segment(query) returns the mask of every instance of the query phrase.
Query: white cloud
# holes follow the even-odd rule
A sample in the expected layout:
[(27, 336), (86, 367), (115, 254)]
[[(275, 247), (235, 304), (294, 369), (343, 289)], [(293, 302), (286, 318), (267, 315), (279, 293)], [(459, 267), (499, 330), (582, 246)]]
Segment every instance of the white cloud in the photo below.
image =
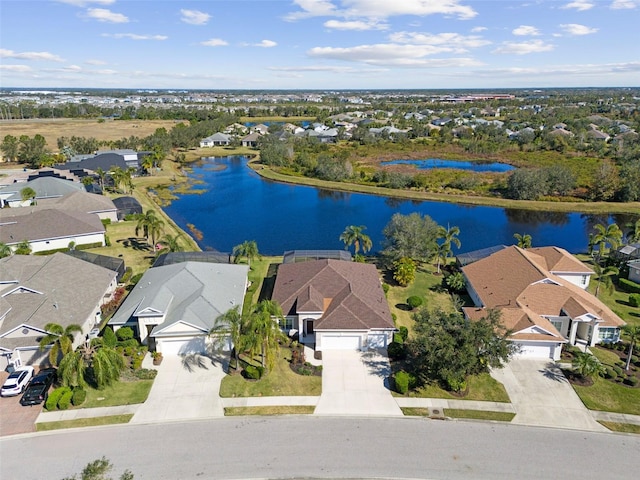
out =
[(640, 0), (613, 0), (613, 1), (610, 7), (612, 9), (634, 9), (640, 6)]
[(324, 16), (332, 16), (348, 18), (360, 18), (385, 19), (390, 17), (406, 15), (423, 16), (439, 14), (456, 17), (460, 19), (469, 19), (474, 17), (478, 14), (472, 7), (460, 4), (461, 0), (403, 0), (399, 1), (375, 0), (339, 0), (343, 9), (339, 9), (333, 2), (325, 0), (293, 0), (302, 10), (290, 13), (285, 17), (286, 20), (293, 21), (305, 18)]
[(431, 34), (412, 32), (397, 32), (389, 36), (390, 41), (397, 43), (420, 45), (432, 45), (443, 46), (447, 49), (442, 51), (450, 51), (459, 53), (467, 51), (470, 48), (477, 48), (491, 44), (492, 42), (479, 36), (466, 36), (455, 33), (443, 33), (435, 35)]
[(160, 35), (144, 35), (129, 33), (123, 33), (111, 34), (105, 33), (100, 36), (113, 38), (120, 39), (124, 38), (138, 41), (139, 40), (149, 40), (162, 41), (168, 39), (168, 36)]
[(339, 30), (365, 31), (367, 30), (385, 30), (389, 28), (388, 24), (380, 23), (373, 21), (365, 21), (355, 20), (349, 21), (330, 20), (324, 23), (325, 28)]
[(248, 46), (266, 48), (271, 48), (277, 46), (277, 43), (274, 41), (265, 39), (258, 43), (252, 43), (254, 44), (248, 43), (242, 43), (241, 45), (246, 47)]
[(15, 52), (12, 50), (4, 49), (0, 49), (0, 58), (10, 58), (27, 60), (44, 61), (48, 61), (63, 62), (64, 60), (57, 55), (47, 52)]
[(32, 67), (25, 65), (8, 65), (0, 64), (0, 70), (4, 70), (12, 72), (20, 73), (24, 73), (32, 71)]
[(525, 68), (519, 67), (479, 70), (473, 72), (474, 75), (485, 76), (491, 78), (502, 76), (513, 76), (532, 77), (539, 76), (543, 77), (556, 76), (565, 77), (569, 75), (574, 76), (588, 76), (597, 75), (599, 76), (611, 74), (633, 72), (640, 72), (640, 62), (630, 62), (626, 63), (596, 64), (557, 65)]
[(110, 69), (101, 69), (96, 71), (96, 73), (100, 75), (114, 75), (119, 73), (118, 71)]
[(105, 65), (108, 63), (106, 62), (101, 60), (95, 59), (90, 59), (84, 62), (86, 63), (86, 64), (99, 66), (100, 65)]
[(536, 27), (532, 26), (522, 25), (513, 30), (511, 34), (518, 36), (536, 36), (541, 35), (539, 31)]
[(471, 32), (474, 33), (479, 33), (488, 30), (488, 28), (483, 26), (479, 26), (471, 29)]
[(268, 67), (268, 70), (284, 72), (322, 72), (358, 74), (367, 73), (377, 73), (387, 71), (387, 69), (377, 68), (372, 68), (360, 69), (352, 67), (342, 66), (334, 66), (314, 65), (312, 66)]
[(117, 0), (57, 0), (58, 2), (67, 4), (79, 7), (84, 7), (90, 4), (111, 5)]
[(188, 24), (197, 25), (204, 25), (210, 20), (211, 16), (210, 14), (196, 10), (181, 9), (180, 12), (182, 16), (181, 21)]
[(430, 55), (451, 51), (452, 48), (429, 45), (374, 44), (344, 48), (332, 47), (317, 47), (310, 49), (307, 53), (310, 57), (331, 59), (363, 63), (371, 65), (386, 66), (409, 67), (462, 67), (479, 65), (480, 63), (472, 59), (466, 58), (432, 59), (424, 58)]
[(590, 9), (594, 7), (595, 5), (591, 1), (585, 0), (577, 0), (569, 3), (559, 8), (564, 9), (575, 9), (578, 11), (585, 11)]
[(201, 45), (213, 47), (222, 46), (224, 46), (228, 45), (228, 42), (222, 39), (216, 38), (212, 38), (212, 39), (202, 42), (201, 41)]
[(577, 24), (561, 24), (560, 27), (566, 34), (576, 36), (592, 34), (597, 32), (599, 30), (596, 28), (591, 28), (583, 25)]
[(95, 19), (101, 22), (116, 23), (129, 23), (129, 18), (122, 14), (113, 12), (107, 9), (97, 8), (87, 9), (87, 16), (91, 18)]
[(515, 54), (520, 55), (550, 51), (554, 49), (554, 45), (545, 43), (541, 40), (533, 40), (519, 43), (515, 42), (504, 42), (497, 49), (493, 50), (493, 53), (504, 54)]

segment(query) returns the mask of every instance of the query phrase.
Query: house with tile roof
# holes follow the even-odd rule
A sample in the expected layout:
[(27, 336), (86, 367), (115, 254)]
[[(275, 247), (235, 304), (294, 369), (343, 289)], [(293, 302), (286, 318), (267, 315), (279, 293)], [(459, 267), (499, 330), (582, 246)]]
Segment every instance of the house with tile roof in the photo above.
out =
[(74, 347), (78, 346), (101, 320), (101, 306), (110, 300), (117, 287), (117, 272), (61, 253), (46, 256), (28, 255), (14, 255), (0, 259), (0, 369), (5, 369), (9, 365), (48, 365), (48, 350), (40, 351), (39, 346), (40, 339), (48, 333), (45, 328), (46, 324), (53, 323), (66, 327), (72, 324), (80, 325), (83, 332), (75, 337)]
[(300, 342), (312, 346), (317, 350), (358, 349), (385, 347), (391, 342), (395, 328), (388, 304), (375, 265), (332, 259), (323, 259), (303, 262), (283, 264), (279, 265), (273, 292), (272, 299), (280, 304), (286, 319), (280, 326), (286, 332), (296, 331)]
[(31, 188), (35, 193), (35, 202), (45, 199), (59, 198), (74, 192), (80, 191), (84, 192), (85, 188), (82, 183), (74, 182), (65, 178), (49, 176), (39, 177), (29, 181), (0, 186), (0, 206), (19, 207), (28, 206), (32, 204), (31, 200), (23, 200), (21, 192), (26, 188)]
[(488, 308), (501, 311), (503, 324), (511, 333), (509, 339), (520, 346), (520, 357), (559, 359), (563, 344), (581, 343), (591, 346), (601, 342), (618, 342), (620, 335), (620, 327), (626, 323), (600, 300), (586, 291), (593, 271), (566, 251), (557, 247), (522, 249), (516, 246), (511, 246), (462, 267), (469, 293), (475, 306), (463, 308), (465, 315), (473, 321), (486, 316)]

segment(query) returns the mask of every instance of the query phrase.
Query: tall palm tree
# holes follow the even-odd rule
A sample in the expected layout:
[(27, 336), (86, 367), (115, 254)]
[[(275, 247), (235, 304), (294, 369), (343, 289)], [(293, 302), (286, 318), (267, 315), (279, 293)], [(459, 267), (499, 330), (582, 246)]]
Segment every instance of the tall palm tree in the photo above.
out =
[(366, 228), (366, 226), (357, 226), (351, 225), (346, 227), (342, 234), (340, 235), (339, 239), (345, 243), (345, 250), (352, 245), (354, 245), (354, 255), (358, 255), (361, 247), (364, 253), (368, 252), (372, 247), (372, 242), (369, 236), (363, 232)]
[(246, 257), (249, 267), (251, 260), (256, 258), (260, 258), (257, 244), (255, 240), (250, 241), (245, 241), (241, 244), (234, 246), (232, 252), (235, 258), (235, 262), (238, 263), (241, 257)]
[(578, 374), (584, 378), (591, 378), (596, 375), (601, 374), (605, 369), (601, 362), (593, 355), (585, 352), (578, 352), (576, 355), (572, 363), (573, 368)]
[(629, 230), (626, 235), (626, 238), (629, 243), (640, 243), (640, 218), (633, 223), (629, 223), (625, 225)]
[(456, 245), (456, 248), (460, 248), (461, 242), (458, 237), (460, 233), (459, 227), (455, 226), (452, 227), (448, 225), (447, 228), (440, 226), (438, 229), (437, 235), (438, 239), (442, 239), (443, 241), (438, 247), (436, 254), (437, 260), (437, 270), (440, 274), (440, 262), (442, 258), (446, 264), (446, 259), (453, 255), (452, 245)]
[(180, 242), (183, 236), (177, 233), (174, 237), (168, 234), (164, 234), (158, 241), (162, 246), (161, 251), (176, 252), (180, 252), (184, 251), (184, 248)]
[(98, 167), (95, 172), (98, 176), (101, 189), (104, 189), (104, 184), (105, 178), (107, 174), (102, 168)]
[(600, 224), (593, 225), (595, 232), (593, 239), (594, 244), (598, 245), (598, 256), (597, 260), (599, 264), (601, 260), (608, 248), (611, 249), (616, 249), (622, 242), (623, 233), (617, 224), (613, 223), (607, 226)]
[(613, 289), (613, 277), (619, 274), (619, 270), (617, 267), (613, 266), (602, 267), (599, 263), (595, 263), (593, 267), (595, 274), (595, 280), (597, 281), (595, 295), (597, 298), (599, 294), (600, 286), (603, 285), (610, 293)]
[(60, 363), (58, 370), (58, 374), (61, 381), (64, 386), (79, 387), (83, 388), (87, 386), (87, 380), (90, 378), (98, 389), (103, 389), (119, 379), (121, 373), (124, 369), (125, 365), (123, 356), (114, 349), (110, 347), (93, 345), (88, 342), (86, 342), (75, 351), (65, 355)]
[(146, 174), (153, 175), (154, 161), (153, 155), (146, 155), (143, 159), (141, 163), (141, 167), (148, 173)]
[(243, 350), (245, 342), (243, 336), (245, 334), (247, 325), (247, 319), (240, 313), (238, 304), (236, 306), (216, 318), (213, 326), (208, 335), (216, 342), (219, 341), (224, 337), (220, 334), (228, 334), (233, 344), (233, 353), (235, 360), (235, 369), (238, 370), (239, 366), (239, 353)]
[(80, 325), (75, 324), (71, 324), (65, 327), (55, 323), (49, 323), (44, 326), (47, 333), (39, 342), (39, 348), (42, 352), (47, 346), (52, 345), (49, 354), (49, 360), (52, 365), (57, 366), (59, 357), (64, 356), (73, 351), (73, 343), (75, 338), (75, 334), (82, 333), (82, 329)]
[(640, 326), (627, 324), (628, 325), (623, 326), (622, 330), (629, 338), (630, 343), (626, 361), (625, 370), (630, 370), (631, 359), (633, 352), (635, 344), (640, 338)]
[(532, 244), (532, 239), (531, 235), (524, 233), (522, 234), (516, 233), (512, 236), (517, 240), (517, 246), (524, 249), (531, 248)]
[(135, 232), (137, 236), (142, 228), (143, 235), (148, 241), (150, 236), (153, 245), (154, 253), (156, 249), (156, 239), (162, 234), (164, 227), (164, 221), (157, 216), (154, 210), (149, 210), (143, 214), (138, 215)]
[(278, 320), (284, 318), (282, 310), (280, 306), (277, 302), (270, 300), (263, 300), (257, 304), (252, 315), (252, 325), (260, 339), (262, 354), (262, 367), (267, 366), (270, 370), (274, 366), (279, 350), (279, 341), (284, 335), (280, 329)]
[(124, 171), (121, 167), (116, 167), (112, 172), (111, 170), (110, 175), (113, 181), (115, 190), (118, 190), (121, 185), (125, 182), (126, 174), (125, 169)]
[(0, 242), (0, 258), (4, 258), (9, 256), (12, 255), (12, 250), (6, 243)]
[(152, 243), (154, 252), (156, 251), (156, 239), (160, 237), (164, 231), (164, 221), (157, 217), (156, 217), (147, 225), (148, 234), (151, 238)]

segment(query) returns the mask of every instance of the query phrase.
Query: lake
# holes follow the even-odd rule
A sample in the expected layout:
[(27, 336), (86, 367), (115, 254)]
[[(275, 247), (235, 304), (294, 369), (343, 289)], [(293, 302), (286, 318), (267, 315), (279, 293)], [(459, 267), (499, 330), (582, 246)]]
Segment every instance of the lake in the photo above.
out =
[(415, 160), (401, 160), (383, 161), (380, 165), (395, 165), (399, 164), (414, 165), (419, 169), (434, 169), (438, 168), (467, 170), (477, 172), (496, 172), (500, 173), (514, 170), (516, 168), (507, 164), (496, 162), (481, 162), (461, 161), (436, 159)]
[(394, 213), (408, 214), (415, 212), (428, 215), (441, 225), (454, 225), (460, 228), (461, 249), (454, 252), (465, 252), (500, 244), (515, 244), (513, 233), (525, 233), (532, 236), (534, 246), (557, 245), (575, 253), (586, 251), (589, 234), (594, 224), (614, 221), (621, 226), (637, 217), (626, 215), (595, 215), (572, 213), (541, 212), (493, 207), (469, 206), (448, 203), (399, 199), (286, 184), (264, 180), (248, 167), (246, 157), (205, 158), (193, 166), (191, 177), (203, 181), (206, 192), (200, 195), (182, 194), (163, 210), (182, 228), (188, 232), (187, 223), (192, 224), (205, 235), (198, 245), (204, 250), (213, 249), (229, 253), (235, 245), (247, 240), (255, 240), (261, 253), (269, 255), (281, 255), (285, 250), (304, 249), (341, 249), (345, 246), (338, 238), (347, 225), (364, 225), (373, 242), (373, 252), (382, 250), (382, 230)]

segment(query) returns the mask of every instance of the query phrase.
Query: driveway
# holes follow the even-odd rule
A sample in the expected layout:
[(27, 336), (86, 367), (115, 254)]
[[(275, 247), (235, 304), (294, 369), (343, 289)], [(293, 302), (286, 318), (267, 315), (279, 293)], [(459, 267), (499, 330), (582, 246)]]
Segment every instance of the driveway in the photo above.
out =
[(322, 353), (323, 372), (322, 377), (322, 393), (315, 410), (315, 415), (376, 415), (401, 416), (402, 412), (392, 396), (388, 386), (391, 371), (386, 351), (377, 351), (373, 350), (365, 352), (342, 350), (329, 350)]
[[(35, 421), (42, 409), (42, 405), (28, 406), (28, 407), (20, 405), (19, 401), (22, 395), (10, 397), (0, 397), (0, 436), (4, 436), (31, 432), (35, 432)], [(0, 385), (2, 385), (9, 375), (5, 370), (0, 373)]]
[(219, 396), (220, 384), (227, 366), (227, 358), (197, 355), (181, 356), (167, 355), (160, 366), (156, 367), (158, 374), (147, 399), (137, 410), (130, 423), (150, 423), (204, 419), (224, 416), (224, 411)]
[(492, 371), (492, 376), (504, 385), (515, 409), (516, 415), (511, 423), (535, 426), (541, 426), (606, 432), (608, 430), (595, 421), (555, 363), (549, 360), (513, 359), (504, 368)]

